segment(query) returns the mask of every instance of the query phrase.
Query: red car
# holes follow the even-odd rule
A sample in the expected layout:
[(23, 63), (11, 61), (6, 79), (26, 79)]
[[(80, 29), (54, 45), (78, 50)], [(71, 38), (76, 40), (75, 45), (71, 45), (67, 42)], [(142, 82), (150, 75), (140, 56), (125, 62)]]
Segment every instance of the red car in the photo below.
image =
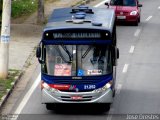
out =
[(140, 5), (138, 0), (110, 0), (110, 3), (107, 3), (106, 1), (105, 5), (106, 5), (110, 8), (111, 8), (115, 9), (116, 17), (117, 21), (122, 21), (131, 22), (135, 24), (137, 27), (138, 25), (138, 24), (140, 21), (140, 15), (141, 9), (139, 8), (143, 6), (142, 5), (141, 3)]

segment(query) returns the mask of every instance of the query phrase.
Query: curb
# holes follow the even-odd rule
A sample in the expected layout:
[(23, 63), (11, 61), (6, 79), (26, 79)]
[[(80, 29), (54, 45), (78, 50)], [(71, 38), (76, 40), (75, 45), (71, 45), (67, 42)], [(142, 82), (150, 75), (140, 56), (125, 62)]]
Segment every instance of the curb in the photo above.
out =
[(79, 2), (78, 1), (75, 5), (71, 5), (71, 7), (75, 7), (81, 5), (89, 4), (91, 1), (96, 1), (94, 0), (83, 0)]
[[(6, 94), (1, 98), (0, 103), (0, 110), (2, 110), (3, 106), (6, 102), (9, 97), (16, 86), (19, 80), (20, 80), (28, 66), (27, 64), (30, 62), (35, 55), (34, 49), (32, 52), (27, 59), (28, 60), (26, 60), (21, 72), (15, 77), (17, 77), (12, 86), (11, 89), (8, 89)], [(69, 7), (76, 7), (74, 6), (84, 5), (90, 3), (92, 1), (96, 1), (94, 0), (81, 0), (81, 1), (75, 4), (76, 5), (72, 5)]]
[(0, 103), (0, 110), (1, 110), (3, 106), (11, 94), (16, 85), (21, 78), (24, 72), (25, 71), (22, 71), (16, 76), (17, 78), (14, 82), (11, 88), (12, 89), (7, 89), (7, 93), (1, 98)]
[(27, 60), (26, 60), (24, 65), (23, 65), (22, 69), (18, 75), (16, 77), (15, 75), (15, 80), (12, 84), (11, 82), (12, 86), (11, 89), (8, 89), (6, 94), (1, 98), (0, 103), (0, 110), (2, 110), (3, 106), (6, 102), (9, 97), (14, 89), (21, 78), (25, 72), (29, 65), (28, 65), (31, 61), (33, 58), (34, 56), (35, 58), (35, 49), (33, 49), (33, 50), (29, 56), (28, 56)]

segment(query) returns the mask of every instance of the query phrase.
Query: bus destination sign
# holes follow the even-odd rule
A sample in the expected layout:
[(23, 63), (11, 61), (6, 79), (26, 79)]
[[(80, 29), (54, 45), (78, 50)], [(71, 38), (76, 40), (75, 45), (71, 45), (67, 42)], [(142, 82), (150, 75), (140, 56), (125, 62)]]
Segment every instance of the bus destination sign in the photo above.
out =
[(82, 33), (53, 33), (53, 38), (56, 39), (71, 39), (69, 38), (73, 39), (77, 39), (76, 38), (78, 39), (85, 38), (101, 38), (101, 34), (99, 33), (86, 33), (80, 32)]
[(58, 39), (56, 40), (60, 39), (58, 40), (63, 39), (98, 39), (105, 40), (109, 38), (109, 33), (102, 31), (93, 31), (87, 30), (89, 31), (85, 30), (80, 30), (78, 31), (74, 30), (70, 31), (72, 30), (64, 31), (55, 31), (50, 30), (45, 32), (44, 31), (43, 39), (48, 40), (52, 40), (56, 39), (54, 40)]

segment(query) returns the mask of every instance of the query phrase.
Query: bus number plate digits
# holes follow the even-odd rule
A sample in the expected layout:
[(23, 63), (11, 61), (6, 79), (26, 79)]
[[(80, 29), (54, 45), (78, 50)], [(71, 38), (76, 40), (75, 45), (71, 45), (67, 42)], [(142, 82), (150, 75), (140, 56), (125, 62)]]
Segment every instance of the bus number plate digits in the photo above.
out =
[(95, 89), (96, 87), (96, 85), (84, 85), (84, 88), (85, 90), (90, 89)]

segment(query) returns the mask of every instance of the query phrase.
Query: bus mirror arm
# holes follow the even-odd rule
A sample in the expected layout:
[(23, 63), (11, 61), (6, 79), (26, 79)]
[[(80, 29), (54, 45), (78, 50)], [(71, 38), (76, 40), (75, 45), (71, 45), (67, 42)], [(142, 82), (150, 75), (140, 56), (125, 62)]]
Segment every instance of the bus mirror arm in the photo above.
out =
[(36, 57), (37, 57), (40, 64), (43, 64), (45, 62), (39, 58), (41, 58), (41, 49), (40, 44), (37, 48), (36, 53)]
[(39, 58), (38, 59), (38, 60), (40, 64), (44, 64), (44, 61)]
[(36, 57), (39, 58), (41, 57), (41, 48), (42, 47), (38, 46), (36, 52)]
[(107, 2), (105, 2), (105, 4), (109, 9), (109, 3)]

